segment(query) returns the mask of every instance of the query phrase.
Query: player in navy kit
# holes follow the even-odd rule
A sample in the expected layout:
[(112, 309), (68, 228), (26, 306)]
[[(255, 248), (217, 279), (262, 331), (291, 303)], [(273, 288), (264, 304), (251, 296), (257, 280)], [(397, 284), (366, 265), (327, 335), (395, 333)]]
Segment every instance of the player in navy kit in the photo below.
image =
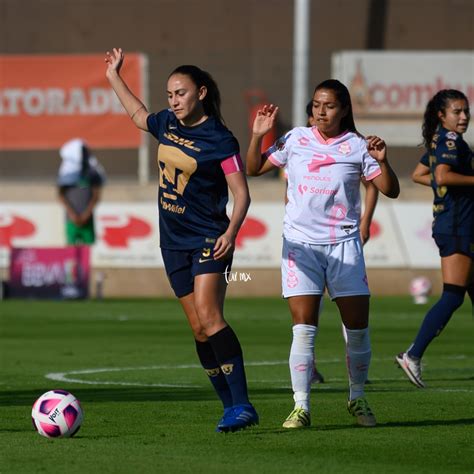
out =
[[(258, 415), (249, 400), (241, 346), (234, 332), (224, 319), (223, 310), (226, 289), (225, 272), (230, 270), (236, 237), (247, 212), (250, 200), (237, 140), (223, 123), (220, 111), (220, 94), (216, 83), (209, 74), (195, 66), (180, 66), (168, 77), (167, 92), (170, 108), (155, 114), (149, 113), (143, 103), (130, 91), (119, 74), (124, 58), (122, 50), (114, 48), (106, 57), (107, 69), (106, 76), (124, 107), (137, 127), (151, 133), (158, 141), (159, 190), (158, 201), (161, 249), (166, 271), (172, 287), (182, 306), (192, 330), (199, 359), (224, 407), (224, 414), (218, 423), (216, 430), (221, 432), (236, 431), (259, 422)], [(227, 218), (228, 187), (233, 195), (234, 204), (231, 218)]]
[(430, 184), (434, 192), (433, 215), (433, 237), (440, 252), (443, 281), (443, 291), (440, 299), (428, 312), (413, 343), (406, 352), (400, 353), (396, 358), (396, 362), (404, 371), (412, 383), (420, 388), (425, 388), (421, 372), (421, 358), (432, 340), (441, 333), (453, 314), (462, 304), (467, 290), (472, 302), (474, 296), (473, 285), (474, 231), (474, 160), (472, 152), (462, 136), (467, 130), (470, 117), (469, 103), (465, 95), (458, 90), (441, 90), (429, 101), (424, 115), (423, 132), (424, 143), (427, 153), (422, 157), (413, 174), (414, 181), (423, 184)]

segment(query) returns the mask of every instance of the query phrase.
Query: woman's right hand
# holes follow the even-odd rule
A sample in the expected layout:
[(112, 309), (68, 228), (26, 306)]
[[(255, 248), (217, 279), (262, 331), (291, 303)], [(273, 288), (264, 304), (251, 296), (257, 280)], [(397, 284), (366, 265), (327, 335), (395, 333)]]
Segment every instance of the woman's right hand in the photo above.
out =
[(271, 104), (263, 106), (263, 108), (258, 110), (253, 125), (252, 131), (254, 135), (259, 136), (263, 136), (271, 130), (275, 123), (278, 111), (279, 110), (277, 106)]
[(124, 60), (124, 56), (123, 52), (121, 48), (113, 48), (112, 53), (108, 51), (106, 53), (105, 62), (107, 65), (106, 76), (113, 72), (119, 73)]

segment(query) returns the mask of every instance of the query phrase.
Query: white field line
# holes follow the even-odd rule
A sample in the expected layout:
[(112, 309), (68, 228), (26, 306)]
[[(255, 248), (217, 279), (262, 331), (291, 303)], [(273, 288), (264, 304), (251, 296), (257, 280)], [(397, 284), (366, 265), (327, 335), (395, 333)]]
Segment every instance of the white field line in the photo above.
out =
[[(104, 380), (86, 380), (70, 376), (132, 371), (157, 370), (196, 369), (201, 369), (201, 365), (197, 364), (180, 364), (178, 365), (158, 365), (131, 367), (116, 367), (87, 369), (62, 372), (53, 372), (45, 374), (45, 378), (62, 382), (92, 385), (106, 385), (148, 387), (173, 388), (203, 388), (203, 385), (191, 384), (148, 383)], [(287, 359), (280, 361), (259, 361), (247, 362), (245, 366), (267, 366), (288, 365)], [(247, 382), (254, 383), (279, 383), (283, 384), (278, 388), (291, 388), (287, 381), (279, 380), (273, 380), (251, 379)], [(473, 390), (467, 389), (441, 388), (433, 389), (427, 388), (431, 391), (444, 392), (473, 392)], [(318, 389), (331, 389), (329, 382), (338, 383), (346, 381), (346, 378), (332, 378), (327, 380), (324, 386), (318, 385)], [(340, 363), (344, 359), (336, 358), (330, 359), (318, 359), (318, 363)], [(457, 360), (466, 358), (466, 355), (455, 355), (451, 356), (440, 357), (437, 359)], [(383, 358), (373, 358), (372, 362), (394, 360), (390, 357)], [(371, 377), (371, 380), (383, 381), (385, 379)], [(399, 377), (401, 381), (405, 377)], [(378, 388), (379, 391), (384, 389)]]

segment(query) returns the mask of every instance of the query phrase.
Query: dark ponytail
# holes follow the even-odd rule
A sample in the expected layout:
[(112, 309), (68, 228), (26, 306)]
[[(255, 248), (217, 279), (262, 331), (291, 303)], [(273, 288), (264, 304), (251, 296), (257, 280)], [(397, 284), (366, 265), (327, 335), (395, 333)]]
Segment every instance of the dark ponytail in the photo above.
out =
[(450, 100), (464, 100), (468, 103), (467, 97), (460, 91), (453, 89), (443, 89), (436, 93), (428, 103), (425, 110), (422, 128), (423, 144), (428, 151), (429, 149), (434, 135), (440, 123), (438, 113), (441, 112), (445, 114), (446, 109)]
[(337, 99), (343, 108), (347, 107), (348, 111), (345, 117), (342, 118), (340, 126), (341, 131), (348, 130), (360, 135), (356, 128), (354, 120), (353, 113), (352, 104), (350, 94), (347, 88), (344, 84), (337, 80), (333, 79), (329, 79), (322, 82), (315, 88), (314, 93), (319, 90), (324, 89), (333, 91)]
[(198, 89), (205, 85), (207, 93), (203, 100), (204, 111), (206, 115), (216, 117), (222, 124), (224, 121), (220, 111), (221, 103), (221, 96), (217, 84), (210, 74), (196, 66), (192, 65), (183, 65), (178, 67), (171, 73), (169, 77), (175, 74), (187, 75), (191, 79)]

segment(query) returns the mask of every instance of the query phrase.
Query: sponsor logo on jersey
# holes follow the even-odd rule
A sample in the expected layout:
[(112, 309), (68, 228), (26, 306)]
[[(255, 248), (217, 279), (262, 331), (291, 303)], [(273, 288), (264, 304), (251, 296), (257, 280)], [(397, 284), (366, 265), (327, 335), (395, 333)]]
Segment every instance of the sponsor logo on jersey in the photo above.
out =
[(342, 230), (348, 235), (354, 227), (354, 225), (344, 225), (340, 227), (341, 229)]
[(184, 214), (185, 210), (186, 210), (186, 206), (181, 206), (177, 204), (172, 204), (167, 202), (162, 199), (164, 198), (160, 198), (160, 202), (162, 209), (163, 209), (170, 212), (180, 214)]
[(322, 154), (314, 153), (313, 158), (311, 162), (307, 167), (308, 168), (308, 172), (313, 173), (319, 173), (322, 166), (325, 166), (333, 164), (337, 161), (336, 160), (330, 156), (326, 154)]
[(197, 147), (193, 146), (194, 142), (190, 140), (182, 138), (173, 133), (167, 132), (168, 133), (164, 133), (164, 138), (165, 137), (169, 140), (177, 144), (193, 150), (199, 152), (201, 151), (201, 149)]
[(447, 133), (446, 136), (449, 139), (456, 140), (458, 137), (457, 133), (452, 131), (451, 131)]
[(456, 145), (454, 141), (452, 140), (447, 140), (446, 143), (447, 148), (450, 150), (456, 148)]
[(329, 176), (310, 175), (309, 175), (305, 175), (303, 178), (304, 180), (323, 181), (327, 182), (331, 182), (331, 177)]

